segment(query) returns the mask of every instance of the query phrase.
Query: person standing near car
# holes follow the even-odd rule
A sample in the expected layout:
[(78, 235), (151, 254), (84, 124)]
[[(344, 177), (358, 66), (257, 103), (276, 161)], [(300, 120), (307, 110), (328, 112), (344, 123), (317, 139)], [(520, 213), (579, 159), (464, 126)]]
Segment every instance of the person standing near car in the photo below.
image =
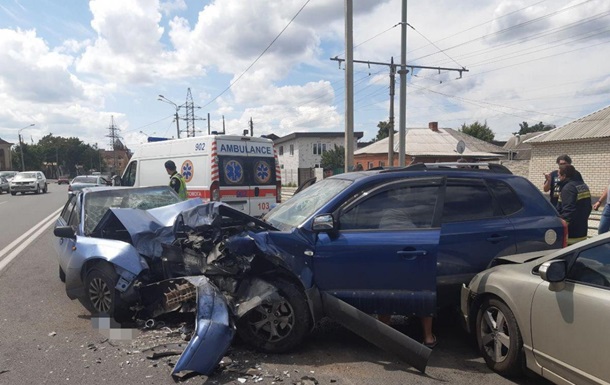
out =
[(608, 186), (602, 195), (599, 199), (593, 206), (593, 210), (598, 210), (601, 204), (605, 201), (604, 208), (601, 215), (599, 224), (598, 229), (598, 234), (602, 234), (610, 230), (610, 197), (608, 193), (610, 190), (610, 181)]
[(568, 245), (587, 239), (588, 229), (588, 219), (592, 210), (590, 190), (581, 178), (577, 179), (575, 167), (571, 165), (566, 165), (559, 168), (559, 174), (561, 187), (558, 205), (558, 211), (560, 215), (568, 224)]
[[(545, 180), (543, 187), (544, 192), (549, 192), (549, 199), (552, 205), (557, 208), (560, 192), (562, 185), (559, 176), (558, 170), (554, 170), (554, 171), (544, 174)], [(573, 163), (569, 155), (564, 154), (557, 157), (556, 162), (559, 168), (563, 166), (570, 165)], [(583, 181), (581, 174), (577, 170), (575, 178)]]
[(187, 192), (186, 183), (183, 176), (177, 172), (175, 163), (171, 160), (169, 160), (164, 163), (167, 174), (170, 175), (170, 181), (169, 186), (176, 191), (182, 200), (187, 200)]

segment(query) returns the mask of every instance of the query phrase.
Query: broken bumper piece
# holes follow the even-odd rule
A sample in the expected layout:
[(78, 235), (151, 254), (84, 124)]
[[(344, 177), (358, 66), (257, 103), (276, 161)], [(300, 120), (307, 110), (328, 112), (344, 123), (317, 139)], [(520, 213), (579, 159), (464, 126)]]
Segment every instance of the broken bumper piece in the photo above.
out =
[(425, 373), (426, 366), (432, 350), (412, 339), (389, 326), (379, 321), (341, 300), (327, 293), (322, 293), (323, 304), (326, 314), (341, 324), (348, 329), (364, 338), (370, 342), (383, 349), (394, 354), (403, 361), (423, 373)]
[(197, 311), (195, 328), (192, 338), (175, 365), (171, 375), (175, 375), (183, 371), (191, 371), (207, 375), (212, 373), (228, 349), (235, 334), (235, 330), (225, 298), (215, 286), (204, 276), (182, 278), (189, 282), (197, 288)]

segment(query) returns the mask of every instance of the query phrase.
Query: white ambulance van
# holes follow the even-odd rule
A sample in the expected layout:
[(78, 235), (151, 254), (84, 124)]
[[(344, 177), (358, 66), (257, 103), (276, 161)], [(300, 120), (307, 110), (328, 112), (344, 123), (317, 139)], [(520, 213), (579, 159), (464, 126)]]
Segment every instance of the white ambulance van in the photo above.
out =
[(178, 171), (185, 179), (189, 198), (200, 197), (205, 200), (213, 200), (225, 202), (235, 208), (253, 216), (260, 216), (268, 212), (273, 205), (281, 201), (281, 182), (279, 165), (272, 140), (265, 138), (225, 135), (209, 135), (203, 136), (145, 143), (136, 148), (121, 178), (121, 185), (140, 187), (169, 184), (169, 177), (165, 170), (164, 163), (168, 160), (174, 161)]

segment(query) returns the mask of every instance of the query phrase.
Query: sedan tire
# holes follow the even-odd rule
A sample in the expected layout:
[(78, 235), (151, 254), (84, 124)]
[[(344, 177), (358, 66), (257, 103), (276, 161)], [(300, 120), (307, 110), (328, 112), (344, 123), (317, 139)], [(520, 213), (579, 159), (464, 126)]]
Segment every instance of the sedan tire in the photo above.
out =
[(113, 267), (105, 263), (98, 263), (87, 271), (85, 282), (85, 292), (81, 302), (93, 315), (99, 315), (112, 317), (118, 322), (123, 322), (131, 319), (131, 312), (120, 297), (120, 293), (115, 289), (118, 279), (118, 277)]
[(479, 349), (489, 367), (493, 370), (505, 376), (516, 376), (523, 373), (523, 351), (522, 353), (523, 341), (520, 331), (513, 313), (505, 303), (496, 298), (487, 298), (483, 302), (477, 314), (476, 329), (476, 336)]
[(265, 302), (252, 310), (239, 319), (237, 326), (237, 331), (242, 340), (261, 351), (269, 353), (279, 353), (288, 351), (293, 349), (301, 343), (309, 331), (311, 320), (308, 306), (305, 296), (294, 284), (282, 280), (278, 280), (270, 283), (276, 287), (281, 298), (279, 300)]

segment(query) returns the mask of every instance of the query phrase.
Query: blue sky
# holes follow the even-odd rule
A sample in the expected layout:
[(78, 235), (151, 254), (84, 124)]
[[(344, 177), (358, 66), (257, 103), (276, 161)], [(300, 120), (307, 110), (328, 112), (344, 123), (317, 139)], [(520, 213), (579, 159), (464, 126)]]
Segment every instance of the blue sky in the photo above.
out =
[[(205, 1), (183, 0), (3, 0), (0, 4), (0, 105), (0, 139), (17, 143), (19, 129), (34, 124), (22, 131), (24, 138), (35, 142), (47, 134), (81, 138), (84, 142), (108, 148), (108, 129), (112, 116), (126, 144), (131, 147), (146, 140), (146, 136), (175, 136), (174, 107), (156, 99), (161, 94), (179, 105), (184, 103), (190, 87), (198, 117), (209, 118), (212, 130), (222, 130), (223, 115), (227, 133), (241, 134), (252, 117), (256, 135), (274, 133), (281, 136), (298, 131), (344, 131), (344, 72), (331, 57), (344, 58), (344, 0), (225, 0)], [(607, 61), (610, 56), (610, 2), (603, 0), (466, 0), (412, 1), (408, 1), (407, 63), (413, 65), (469, 69), (459, 80), (457, 72), (422, 70), (408, 76), (407, 127), (426, 127), (429, 121), (438, 121), (440, 127), (460, 128), (461, 124), (486, 121), (498, 139), (507, 139), (523, 122), (561, 125), (609, 105), (610, 77)], [(393, 57), (399, 62), (401, 0), (355, 0), (354, 5), (354, 59), (387, 62)], [(377, 134), (377, 122), (389, 119), (389, 79), (387, 67), (356, 64), (354, 68), (355, 130), (364, 132), (364, 140), (370, 140)], [(196, 120), (198, 132), (207, 133), (208, 121)]]

